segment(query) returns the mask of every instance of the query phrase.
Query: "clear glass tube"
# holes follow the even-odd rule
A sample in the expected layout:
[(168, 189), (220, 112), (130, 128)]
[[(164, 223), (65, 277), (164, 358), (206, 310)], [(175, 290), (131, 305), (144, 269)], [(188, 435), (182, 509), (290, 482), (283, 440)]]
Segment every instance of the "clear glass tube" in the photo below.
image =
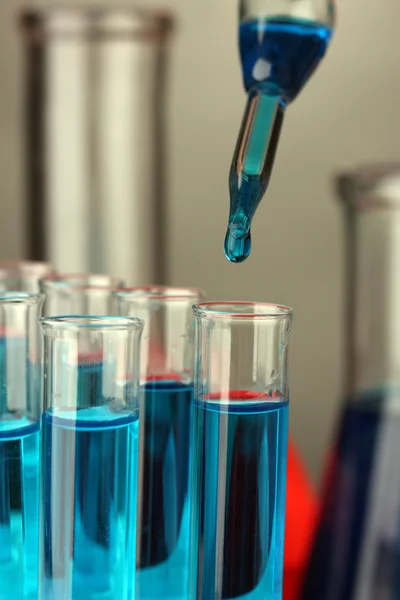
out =
[(292, 311), (285, 306), (239, 302), (202, 304), (194, 307), (196, 331), (195, 390), (193, 424), (192, 473), (190, 491), (191, 515), (190, 548), (190, 576), (189, 597), (193, 600), (244, 598), (248, 600), (282, 600), (284, 526), (288, 437), (288, 410), (289, 392), (287, 364)]
[(399, 316), (400, 292), (400, 164), (366, 164), (339, 175), (335, 182), (344, 213), (346, 282), (343, 363), (344, 379), (342, 403), (334, 439), (329, 454), (323, 481), (322, 501), (319, 520), (301, 598), (305, 600), (373, 600), (400, 597), (399, 557), (400, 523), (400, 469), (399, 465), (400, 441), (400, 323)]
[(165, 278), (166, 235), (165, 96), (168, 80), (169, 45), (174, 21), (167, 13), (149, 9), (146, 1), (141, 8), (130, 2), (57, 2), (50, 0), (35, 3), (35, 7), (23, 13), (21, 21), (25, 63), (25, 114), (27, 185), (26, 204), (27, 225), (26, 234), (30, 258), (51, 260), (61, 271), (81, 271), (119, 273), (131, 284), (150, 283)]
[(138, 551), (137, 598), (151, 600), (158, 597), (168, 600), (187, 600), (189, 534), (188, 476), (190, 455), (190, 423), (193, 392), (193, 357), (194, 335), (192, 305), (201, 299), (202, 293), (195, 289), (155, 287), (136, 288), (117, 294), (120, 314), (139, 316), (145, 323), (141, 351), (141, 379), (142, 385), (140, 439), (141, 459), (139, 480), (138, 535)]
[(41, 320), (44, 337), (44, 388), (42, 414), (40, 529), (39, 538), (39, 600), (82, 599), (132, 600), (134, 593), (137, 488), (140, 340), (143, 327), (142, 321), (131, 318), (78, 316), (74, 317), (49, 317)]
[(54, 274), (42, 278), (40, 282), (40, 289), (45, 295), (44, 315), (49, 316), (72, 314), (108, 315), (117, 314), (114, 302), (114, 292), (123, 287), (124, 282), (117, 277), (105, 275), (79, 274)]
[(0, 299), (0, 569), (0, 598), (28, 598), (37, 599), (37, 551), (39, 506), (39, 448), (41, 381), (41, 356), (38, 322), (44, 296), (20, 292), (0, 292)]
[(21, 291), (35, 293), (39, 293), (39, 280), (43, 277), (54, 272), (53, 266), (48, 263), (20, 260), (4, 260), (0, 262), (0, 290)]

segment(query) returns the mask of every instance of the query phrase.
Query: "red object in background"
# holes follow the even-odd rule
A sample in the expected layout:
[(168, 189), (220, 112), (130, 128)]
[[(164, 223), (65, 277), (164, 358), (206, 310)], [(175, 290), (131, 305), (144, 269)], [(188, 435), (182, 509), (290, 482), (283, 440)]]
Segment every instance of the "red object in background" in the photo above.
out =
[(312, 486), (301, 458), (292, 441), (290, 439), (288, 457), (287, 486), (286, 515), (284, 569), (284, 585), (283, 600), (298, 600), (302, 582), (313, 539), (317, 516), (318, 504), (316, 494)]

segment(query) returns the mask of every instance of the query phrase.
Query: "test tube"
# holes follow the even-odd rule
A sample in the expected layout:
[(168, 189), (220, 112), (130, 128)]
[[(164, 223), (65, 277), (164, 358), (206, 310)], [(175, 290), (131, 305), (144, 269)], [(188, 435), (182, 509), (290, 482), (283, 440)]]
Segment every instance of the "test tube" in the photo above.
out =
[(45, 275), (53, 273), (54, 269), (50, 263), (19, 260), (4, 260), (0, 262), (0, 290), (22, 291), (34, 293), (39, 293), (39, 280)]
[(120, 278), (114, 276), (87, 274), (64, 274), (53, 274), (43, 277), (40, 282), (40, 289), (45, 295), (44, 315), (49, 316), (72, 314), (87, 314), (101, 316), (116, 314), (113, 308), (114, 297), (112, 293), (123, 287), (124, 283)]
[(141, 352), (141, 382), (142, 386), (141, 403), (139, 490), (138, 523), (137, 598), (143, 600), (158, 598), (180, 600), (187, 600), (189, 541), (188, 477), (190, 454), (190, 425), (193, 395), (193, 361), (194, 335), (192, 305), (202, 298), (200, 290), (153, 286), (131, 289), (117, 294), (120, 315), (136, 315), (145, 321)]
[(168, 88), (170, 51), (175, 21), (170, 11), (160, 10), (159, 2), (112, 0), (27, 0), (20, 21), (22, 37), (23, 97), (24, 123), (22, 129), (24, 138), (26, 187), (24, 210), (26, 247), (32, 258), (51, 258), (62, 271), (79, 270), (110, 273), (117, 272), (137, 284), (166, 277), (166, 235), (168, 210), (166, 148), (166, 95)]
[[(39, 600), (100, 600), (132, 600), (134, 592), (136, 529), (137, 481), (139, 403), (138, 398), (140, 342), (143, 325), (142, 320), (131, 318), (84, 316), (42, 318), (41, 322), (44, 338), (44, 388), (42, 414), (41, 485), (39, 546)], [(91, 365), (94, 356), (97, 368), (96, 376), (92, 375), (90, 387), (81, 373)]]
[(0, 598), (8, 599), (37, 598), (37, 555), (39, 496), (39, 451), (41, 360), (38, 320), (43, 302), (42, 295), (8, 291), (0, 293)]
[(226, 600), (240, 597), (249, 600), (282, 600), (282, 591), (284, 528), (288, 439), (288, 389), (287, 360), (292, 311), (284, 306), (242, 302), (201, 304), (194, 307), (196, 336), (195, 385), (190, 496), (191, 507), (189, 596), (191, 600)]

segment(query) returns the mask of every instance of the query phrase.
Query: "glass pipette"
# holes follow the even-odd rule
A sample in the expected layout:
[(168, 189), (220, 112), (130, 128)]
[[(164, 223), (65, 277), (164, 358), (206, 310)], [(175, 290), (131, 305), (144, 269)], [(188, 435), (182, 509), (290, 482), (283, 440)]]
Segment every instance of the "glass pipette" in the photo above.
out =
[(230, 205), (229, 221), (225, 241), (225, 254), (231, 262), (242, 262), (249, 256), (251, 249), (251, 225), (252, 219), (269, 183), (286, 107), (299, 93), (322, 59), (332, 36), (334, 21), (334, 0), (241, 0), (240, 11), (239, 45), (244, 85), (248, 98), (229, 175)]

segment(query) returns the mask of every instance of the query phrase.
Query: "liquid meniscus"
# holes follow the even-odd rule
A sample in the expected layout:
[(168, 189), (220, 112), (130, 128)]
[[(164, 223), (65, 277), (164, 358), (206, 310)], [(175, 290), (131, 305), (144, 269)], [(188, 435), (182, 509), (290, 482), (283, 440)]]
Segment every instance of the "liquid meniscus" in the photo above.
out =
[(241, 262), (249, 256), (251, 249), (251, 223), (256, 210), (268, 187), (286, 106), (297, 96), (320, 62), (324, 55), (331, 38), (332, 30), (323, 24), (299, 19), (268, 18), (245, 21), (239, 27), (239, 44), (244, 86), (248, 94), (248, 100), (229, 176), (230, 200), (230, 210), (228, 226), (225, 242), (225, 254), (231, 262)]

